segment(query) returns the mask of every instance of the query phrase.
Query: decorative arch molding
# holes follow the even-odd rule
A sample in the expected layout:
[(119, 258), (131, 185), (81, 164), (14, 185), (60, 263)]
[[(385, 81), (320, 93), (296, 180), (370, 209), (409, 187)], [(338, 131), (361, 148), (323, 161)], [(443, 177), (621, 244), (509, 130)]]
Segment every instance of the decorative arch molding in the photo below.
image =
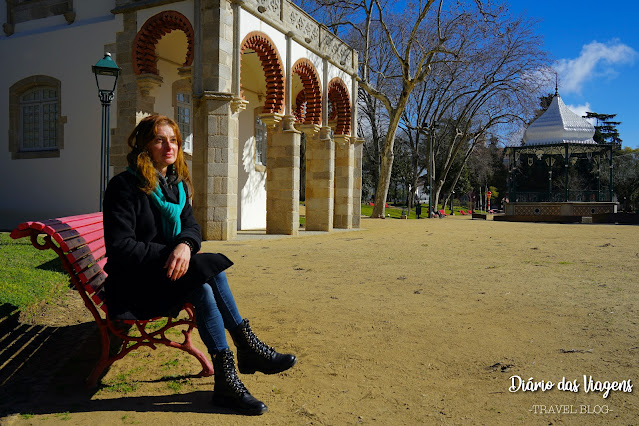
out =
[(255, 51), (259, 59), (265, 75), (266, 85), (266, 94), (263, 114), (282, 114), (284, 105), (284, 74), (281, 60), (274, 43), (268, 36), (260, 32), (250, 32), (244, 39), (241, 44), (241, 53), (246, 49), (251, 49)]
[(337, 124), (334, 133), (337, 135), (350, 135), (351, 115), (351, 105), (349, 92), (344, 82), (340, 78), (336, 77), (329, 82), (328, 89), (328, 99), (332, 106), (332, 110), (328, 120), (337, 119)]
[(321, 115), (322, 105), (320, 80), (317, 71), (311, 62), (304, 58), (297, 61), (292, 68), (292, 74), (299, 74), (304, 88), (297, 94), (295, 102), (295, 116), (297, 121), (306, 124), (320, 124), (321, 120)]
[(188, 44), (185, 61), (182, 67), (187, 67), (191, 66), (194, 56), (194, 33), (192, 25), (186, 17), (177, 11), (164, 11), (153, 16), (146, 21), (135, 37), (133, 45), (133, 61), (134, 71), (136, 75), (152, 74), (159, 75), (157, 67), (157, 59), (155, 48), (159, 40), (165, 35), (174, 30), (178, 30), (183, 31), (186, 35)]

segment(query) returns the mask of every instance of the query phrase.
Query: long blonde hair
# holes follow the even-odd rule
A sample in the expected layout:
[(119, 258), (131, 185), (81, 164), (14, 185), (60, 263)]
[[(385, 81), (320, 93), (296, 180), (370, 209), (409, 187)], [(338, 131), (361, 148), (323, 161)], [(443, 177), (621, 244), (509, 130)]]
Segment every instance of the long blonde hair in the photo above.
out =
[(157, 136), (157, 128), (163, 125), (168, 125), (173, 129), (177, 139), (178, 145), (178, 153), (175, 163), (169, 167), (169, 171), (177, 175), (179, 181), (183, 181), (187, 187), (187, 194), (192, 195), (192, 184), (188, 168), (184, 156), (182, 144), (182, 138), (177, 123), (172, 119), (167, 116), (161, 115), (153, 115), (143, 118), (128, 137), (128, 144), (132, 151), (127, 156), (128, 164), (141, 177), (140, 189), (147, 194), (150, 194), (158, 184), (157, 172), (147, 148), (149, 143), (153, 141)]

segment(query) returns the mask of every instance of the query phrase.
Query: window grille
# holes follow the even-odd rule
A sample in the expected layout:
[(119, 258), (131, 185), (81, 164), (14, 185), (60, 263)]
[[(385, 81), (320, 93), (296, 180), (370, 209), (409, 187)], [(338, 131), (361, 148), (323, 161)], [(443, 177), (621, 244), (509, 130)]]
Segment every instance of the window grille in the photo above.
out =
[(58, 100), (58, 95), (57, 90), (49, 87), (36, 87), (23, 94), (20, 98), (20, 151), (45, 151), (58, 149), (57, 134)]
[(192, 98), (190, 93), (182, 92), (178, 92), (176, 96), (176, 119), (183, 141), (183, 150), (188, 153), (192, 153), (192, 141), (193, 137), (192, 120)]
[(267, 128), (266, 124), (262, 121), (258, 115), (256, 115), (255, 126), (255, 160), (256, 164), (260, 164), (266, 167), (267, 156), (266, 158), (267, 142)]

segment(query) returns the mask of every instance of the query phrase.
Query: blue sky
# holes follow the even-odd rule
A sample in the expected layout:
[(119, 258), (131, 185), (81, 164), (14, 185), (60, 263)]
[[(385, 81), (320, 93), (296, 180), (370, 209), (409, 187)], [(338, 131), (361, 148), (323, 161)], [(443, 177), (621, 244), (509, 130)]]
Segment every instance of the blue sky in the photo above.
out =
[(636, 26), (639, 15), (639, 1), (631, 0), (606, 2), (590, 0), (509, 0), (510, 11), (516, 15), (521, 13), (528, 17), (539, 21), (536, 32), (544, 37), (544, 49), (550, 53), (556, 62), (552, 64), (559, 74), (559, 92), (565, 104), (582, 116), (585, 111), (618, 115), (614, 120), (623, 122), (618, 128), (624, 146), (639, 148), (639, 31)]

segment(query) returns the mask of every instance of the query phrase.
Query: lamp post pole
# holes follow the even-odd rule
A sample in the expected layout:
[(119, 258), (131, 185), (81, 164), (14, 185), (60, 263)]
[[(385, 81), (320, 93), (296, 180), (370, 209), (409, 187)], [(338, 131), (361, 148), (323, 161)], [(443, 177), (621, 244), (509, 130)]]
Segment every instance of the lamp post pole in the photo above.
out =
[(92, 70), (95, 75), (99, 98), (102, 106), (101, 133), (100, 170), (99, 210), (103, 211), (103, 195), (109, 180), (110, 158), (110, 105), (114, 97), (114, 93), (116, 86), (120, 70), (112, 59), (110, 53), (106, 53), (103, 59), (99, 60), (96, 65), (92, 66)]
[(109, 159), (110, 155), (110, 105), (114, 96), (113, 92), (99, 90), (99, 96), (102, 106), (101, 133), (100, 178), (100, 212), (103, 208), (102, 204), (104, 192), (109, 179), (109, 170), (110, 164)]

